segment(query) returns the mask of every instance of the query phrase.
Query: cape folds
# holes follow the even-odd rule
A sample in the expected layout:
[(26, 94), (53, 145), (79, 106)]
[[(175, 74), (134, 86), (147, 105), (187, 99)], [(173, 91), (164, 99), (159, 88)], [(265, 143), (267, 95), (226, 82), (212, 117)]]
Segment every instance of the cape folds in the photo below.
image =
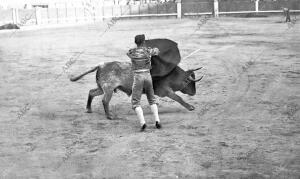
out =
[(164, 76), (171, 72), (180, 62), (181, 58), (179, 50), (176, 42), (173, 41), (168, 39), (149, 39), (151, 40), (146, 40), (146, 46), (148, 47), (155, 48), (153, 47), (159, 48), (160, 52), (158, 56), (152, 56), (151, 60), (152, 70), (151, 68), (151, 73), (152, 77), (155, 77)]

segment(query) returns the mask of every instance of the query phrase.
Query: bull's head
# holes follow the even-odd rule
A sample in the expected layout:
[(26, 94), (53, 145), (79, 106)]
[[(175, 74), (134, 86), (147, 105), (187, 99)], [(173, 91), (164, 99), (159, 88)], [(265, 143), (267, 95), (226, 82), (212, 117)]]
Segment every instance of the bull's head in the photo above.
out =
[(199, 82), (203, 77), (203, 76), (198, 79), (195, 79), (195, 75), (194, 71), (200, 70), (203, 67), (199, 67), (201, 68), (191, 69), (185, 72), (185, 76), (184, 85), (182, 89), (180, 91), (185, 94), (189, 94), (188, 95), (192, 96), (196, 94), (196, 82)]

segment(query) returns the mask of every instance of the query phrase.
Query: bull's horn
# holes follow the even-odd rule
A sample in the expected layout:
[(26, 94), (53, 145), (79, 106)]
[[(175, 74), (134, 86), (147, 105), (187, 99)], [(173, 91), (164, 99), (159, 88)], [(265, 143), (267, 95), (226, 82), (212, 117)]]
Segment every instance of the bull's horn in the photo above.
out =
[(203, 77), (203, 76), (196, 80), (194, 79), (190, 76), (189, 75), (189, 80), (195, 82), (196, 82), (200, 81)]
[(196, 71), (201, 69), (203, 67), (198, 67), (200, 68), (191, 69), (191, 71)]

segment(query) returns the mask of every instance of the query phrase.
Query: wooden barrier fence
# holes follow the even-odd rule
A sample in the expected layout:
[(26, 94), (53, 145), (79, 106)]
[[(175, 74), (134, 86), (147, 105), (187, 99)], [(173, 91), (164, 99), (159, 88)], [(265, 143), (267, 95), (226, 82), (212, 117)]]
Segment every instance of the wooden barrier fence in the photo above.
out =
[(300, 12), (300, 0), (294, 0), (284, 1), (280, 0), (276, 1), (268, 2), (256, 0), (252, 1), (220, 1), (216, 0), (205, 2), (187, 2), (181, 3), (181, 0), (177, 0), (176, 2), (156, 3), (124, 5), (102, 6), (86, 6), (79, 8), (72, 7), (58, 8), (46, 8), (24, 9), (16, 9), (0, 10), (0, 25), (6, 23), (14, 23), (16, 24), (25, 23), (21, 25), (46, 24), (59, 24), (84, 22), (101, 21), (108, 18), (117, 17), (123, 18), (142, 17), (154, 17), (165, 16), (163, 17), (171, 16), (179, 18), (187, 16), (204, 15), (213, 15), (216, 17), (223, 14), (237, 14), (260, 13), (282, 13), (282, 7), (289, 7), (291, 13), (296, 12)]

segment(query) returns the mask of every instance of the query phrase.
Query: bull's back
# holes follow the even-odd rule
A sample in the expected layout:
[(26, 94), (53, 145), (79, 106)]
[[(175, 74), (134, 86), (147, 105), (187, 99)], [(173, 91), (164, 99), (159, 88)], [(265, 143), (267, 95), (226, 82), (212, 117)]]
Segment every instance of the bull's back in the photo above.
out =
[(96, 77), (97, 83), (101, 86), (105, 84), (117, 87), (118, 86), (122, 86), (131, 88), (133, 81), (133, 76), (131, 68), (131, 63), (129, 62), (122, 62), (115, 61), (111, 62), (108, 62), (103, 64), (99, 66)]

